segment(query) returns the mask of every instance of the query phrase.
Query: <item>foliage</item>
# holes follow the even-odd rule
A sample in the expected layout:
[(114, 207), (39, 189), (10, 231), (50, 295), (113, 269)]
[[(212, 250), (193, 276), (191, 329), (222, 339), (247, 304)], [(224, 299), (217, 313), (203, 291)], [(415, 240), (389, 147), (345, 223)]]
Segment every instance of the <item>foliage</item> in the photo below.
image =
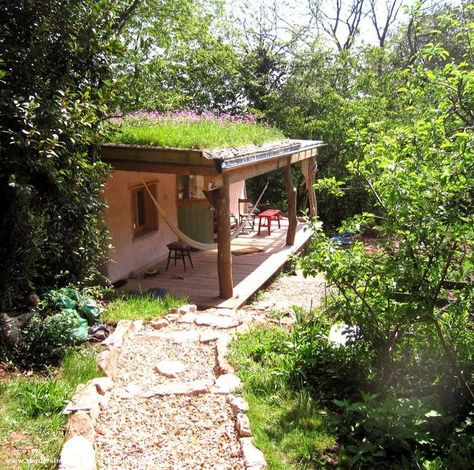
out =
[(203, 110), (225, 111), (241, 109), (241, 81), (238, 73), (239, 65), (239, 56), (225, 38), (228, 25), (223, 16), (223, 3), (219, 0), (144, 0), (136, 3), (135, 14), (125, 25), (121, 32), (121, 38), (127, 49), (116, 63), (116, 76), (122, 86), (120, 96), (117, 102), (118, 108), (125, 111), (131, 111), (144, 108), (149, 109), (170, 110), (185, 108)]
[(140, 111), (128, 115), (117, 124), (110, 126), (108, 139), (113, 142), (117, 142), (129, 144), (154, 145), (171, 148), (187, 148), (208, 149), (220, 147), (234, 147), (249, 144), (261, 144), (268, 141), (283, 139), (283, 134), (276, 129), (255, 123), (253, 116), (238, 116), (226, 114), (216, 115), (212, 113), (197, 113), (189, 111), (183, 111), (171, 113), (146, 112)]
[(285, 359), (283, 343), (286, 334), (278, 329), (259, 328), (238, 337), (231, 345), (230, 358), (244, 384), (244, 393), (250, 408), (248, 413), (251, 424), (255, 444), (264, 452), (269, 468), (276, 470), (303, 468), (319, 468), (333, 457), (335, 440), (328, 427), (327, 410), (315, 400), (304, 390), (296, 391), (287, 385), (284, 379)]
[(20, 376), (9, 379), (1, 379), (0, 384), (0, 458), (0, 468), (31, 468), (34, 461), (34, 468), (43, 469), (57, 468), (57, 461), (64, 437), (64, 427), (66, 423), (66, 417), (59, 412), (71, 397), (79, 383), (84, 383), (100, 374), (97, 367), (95, 354), (94, 350), (82, 349), (80, 350), (71, 350), (67, 353), (62, 366), (59, 370), (55, 370), (46, 376)]
[(100, 122), (110, 98), (110, 62), (117, 45), (113, 37), (118, 18), (123, 14), (121, 2), (82, 0), (66, 7), (63, 0), (24, 0), (4, 3), (1, 8), (3, 17), (0, 44), (3, 74), (0, 101), (0, 146), (2, 157), (0, 164), (0, 195), (1, 201), (0, 256), (3, 263), (0, 285), (1, 308), (9, 308), (17, 304), (27, 292), (71, 282), (84, 282), (98, 276), (97, 267), (104, 258), (106, 238), (102, 216), (104, 205), (101, 196), (107, 167), (94, 157), (93, 145), (98, 141)]
[(424, 465), (430, 461), (430, 453), (438, 449), (446, 436), (442, 429), (446, 424), (446, 420), (438, 411), (431, 408), (428, 402), (415, 398), (395, 398), (389, 397), (379, 403), (376, 396), (364, 395), (364, 402), (350, 402), (346, 400), (339, 400), (335, 401), (341, 412), (332, 419), (338, 434), (341, 438), (341, 464), (346, 467), (353, 468), (375, 467), (388, 464), (390, 468), (417, 468), (420, 463)]
[(366, 386), (372, 378), (372, 351), (367, 344), (356, 340), (349, 341), (345, 347), (334, 345), (328, 338), (332, 321), (326, 316), (319, 312), (306, 312), (302, 309), (295, 307), (296, 324), (284, 342), (288, 381), (295, 387), (308, 389), (321, 400), (329, 400), (339, 397), (358, 397), (360, 389)]
[[(383, 237), (374, 250), (368, 250), (360, 240), (348, 249), (341, 249), (316, 226), (312, 250), (301, 263), (306, 274), (324, 273), (328, 281), (335, 287), (328, 311), (334, 319), (360, 328), (360, 336), (357, 340), (368, 352), (374, 380), (362, 384), (363, 390), (373, 389), (381, 394), (380, 401), (369, 400), (364, 403), (337, 402), (344, 410), (338, 425), (341, 441), (347, 445), (341, 457), (348, 460), (350, 466), (379, 465), (389, 459), (401, 466), (418, 468), (422, 465), (438, 468), (450, 461), (464, 461), (469, 452), (457, 454), (441, 444), (456, 441), (454, 427), (465, 420), (472, 408), (474, 383), (472, 310), (474, 305), (472, 274), (474, 240), (472, 202), (474, 175), (474, 143), (472, 106), (474, 95), (472, 64), (448, 62), (434, 67), (436, 57), (446, 59), (448, 55), (441, 45), (428, 44), (412, 67), (405, 72), (405, 85), (398, 89), (400, 105), (408, 111), (391, 122), (372, 122), (351, 131), (351, 142), (362, 155), (348, 164), (348, 172), (358, 176), (372, 194), (375, 202), (373, 213), (362, 213), (346, 221), (340, 231), (359, 231), (361, 226), (373, 224)], [(425, 423), (435, 423), (429, 409), (434, 409), (443, 416), (437, 422), (440, 427), (426, 434)], [(433, 66), (429, 69), (423, 65), (424, 59)]]
[(150, 295), (144, 294), (131, 294), (122, 296), (110, 301), (107, 305), (102, 319), (107, 322), (116, 322), (120, 320), (134, 320), (138, 319), (147, 320), (151, 320), (156, 319), (170, 312), (175, 308), (187, 303), (186, 297), (175, 297), (168, 294), (163, 297), (158, 299)]

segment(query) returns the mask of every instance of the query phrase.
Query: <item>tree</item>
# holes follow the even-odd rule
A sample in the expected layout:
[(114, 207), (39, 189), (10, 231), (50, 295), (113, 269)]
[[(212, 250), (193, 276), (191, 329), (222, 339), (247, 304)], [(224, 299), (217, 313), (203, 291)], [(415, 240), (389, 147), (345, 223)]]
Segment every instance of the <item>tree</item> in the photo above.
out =
[(163, 110), (180, 108), (211, 109), (216, 111), (231, 110), (239, 107), (241, 96), (237, 54), (225, 38), (225, 24), (222, 6), (219, 0), (207, 2), (184, 0), (148, 0), (140, 2), (134, 16), (122, 30), (121, 38), (127, 49), (116, 66), (116, 76), (124, 83), (122, 96), (118, 106), (123, 111), (145, 108)]
[(95, 157), (94, 146), (98, 141), (101, 119), (107, 112), (107, 104), (110, 100), (112, 58), (118, 47), (116, 36), (139, 2), (121, 2), (84, 0), (70, 3), (64, 0), (19, 0), (3, 2), (1, 6), (0, 57), (3, 73), (0, 95), (0, 198), (2, 202), (0, 212), (0, 257), (2, 264), (0, 279), (0, 309), (10, 308), (20, 303), (23, 296), (30, 291), (73, 282), (82, 282), (96, 275), (107, 246), (107, 238), (101, 216), (104, 205), (101, 195), (107, 168)]
[[(319, 232), (313, 250), (302, 264), (308, 274), (322, 270), (337, 289), (331, 314), (351, 325), (359, 325), (362, 339), (376, 352), (376, 365), (382, 390), (395, 389), (400, 392), (436, 398), (447, 411), (465, 416), (474, 398), (472, 377), (473, 335), (471, 314), (474, 304), (474, 291), (471, 277), (474, 264), (473, 251), (474, 138), (473, 127), (474, 82), (471, 64), (463, 63), (456, 65), (452, 62), (432, 70), (416, 64), (406, 71), (407, 84), (399, 89), (401, 104), (410, 111), (392, 123), (374, 122), (354, 132), (353, 140), (363, 153), (362, 158), (349, 163), (349, 169), (363, 178), (376, 201), (376, 212), (358, 215), (343, 226), (343, 230), (360, 230), (361, 224), (375, 224), (384, 237), (374, 252), (367, 252), (361, 242), (346, 250), (339, 250)], [(439, 45), (430, 44), (422, 50), (420, 62), (446, 57), (447, 52)], [(468, 35), (473, 38), (472, 24)]]
[[(334, 42), (339, 52), (348, 51), (353, 45), (359, 33), (360, 24), (366, 13), (364, 8), (366, 0), (351, 0), (347, 6), (343, 0), (336, 0), (336, 2), (331, 2), (332, 8), (325, 4), (320, 0), (309, 0), (309, 5), (310, 11), (316, 23)], [(344, 27), (345, 31), (341, 31)]]

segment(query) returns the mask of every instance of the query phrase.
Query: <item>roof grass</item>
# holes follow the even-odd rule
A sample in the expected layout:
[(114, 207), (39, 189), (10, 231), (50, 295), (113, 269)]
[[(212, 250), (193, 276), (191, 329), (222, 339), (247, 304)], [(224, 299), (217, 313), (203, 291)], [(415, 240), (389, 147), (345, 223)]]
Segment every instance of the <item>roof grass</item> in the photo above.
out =
[(226, 115), (217, 116), (209, 113), (196, 115), (192, 113), (168, 114), (148, 113), (140, 112), (126, 117), (109, 125), (107, 137), (109, 142), (136, 145), (149, 145), (167, 148), (194, 149), (209, 149), (241, 146), (251, 144), (259, 145), (266, 142), (285, 139), (283, 133), (277, 129), (256, 123), (251, 117), (238, 117)]

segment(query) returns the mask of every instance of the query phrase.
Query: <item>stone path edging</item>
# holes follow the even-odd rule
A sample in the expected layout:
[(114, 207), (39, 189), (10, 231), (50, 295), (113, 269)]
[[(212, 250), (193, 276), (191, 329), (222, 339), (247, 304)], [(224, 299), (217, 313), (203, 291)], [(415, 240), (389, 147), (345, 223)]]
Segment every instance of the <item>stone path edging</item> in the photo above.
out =
[[(242, 383), (227, 360), (228, 346), (237, 332), (246, 330), (248, 326), (244, 321), (243, 314), (232, 310), (220, 312), (198, 312), (195, 305), (185, 305), (163, 318), (147, 323), (155, 332), (144, 331), (140, 333), (144, 326), (143, 321), (120, 321), (115, 330), (102, 344), (107, 348), (98, 355), (98, 363), (106, 377), (94, 379), (84, 385), (80, 385), (70, 403), (66, 406), (64, 413), (69, 415), (66, 440), (61, 453), (59, 470), (91, 470), (97, 468), (95, 449), (97, 419), (101, 410), (106, 408), (114, 384), (113, 379), (116, 373), (121, 348), (125, 341), (159, 341), (165, 339), (180, 344), (190, 341), (206, 344), (213, 344), (215, 353), (214, 380), (196, 380), (192, 382), (177, 382), (173, 380), (180, 372), (173, 373), (173, 365), (179, 368), (179, 364), (163, 364), (155, 369), (155, 373), (170, 379), (170, 383), (161, 383), (144, 391), (132, 383), (125, 389), (129, 396), (144, 399), (160, 396), (169, 397), (182, 395), (189, 396), (207, 394), (224, 395), (231, 410), (244, 468), (250, 470), (259, 470), (266, 467), (266, 462), (262, 452), (253, 445), (250, 423), (246, 413), (249, 408), (245, 400), (238, 393)], [(194, 329), (166, 331), (173, 325), (177, 328), (181, 325)]]

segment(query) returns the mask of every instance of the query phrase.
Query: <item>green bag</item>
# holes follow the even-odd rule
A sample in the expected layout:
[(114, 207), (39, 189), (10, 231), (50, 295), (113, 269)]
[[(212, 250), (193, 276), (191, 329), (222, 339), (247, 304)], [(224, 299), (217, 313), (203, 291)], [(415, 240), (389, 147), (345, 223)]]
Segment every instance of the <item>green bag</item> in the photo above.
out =
[(100, 319), (102, 311), (101, 307), (92, 299), (85, 299), (80, 305), (79, 311), (81, 315), (85, 318), (90, 325), (92, 325), (100, 322)]

